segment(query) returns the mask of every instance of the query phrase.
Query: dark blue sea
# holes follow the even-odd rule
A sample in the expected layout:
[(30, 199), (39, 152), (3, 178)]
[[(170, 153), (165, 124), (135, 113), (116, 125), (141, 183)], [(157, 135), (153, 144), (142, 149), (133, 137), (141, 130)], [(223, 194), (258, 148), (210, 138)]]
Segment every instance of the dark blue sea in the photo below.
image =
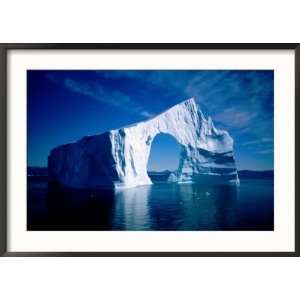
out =
[(239, 187), (233, 186), (225, 186), (190, 184), (180, 184), (157, 182), (152, 185), (115, 191), (107, 190), (88, 191), (65, 188), (48, 184), (47, 177), (32, 176), (28, 178), (27, 209), (27, 230), (34, 230), (170, 230), (184, 230), (188, 231), (201, 230), (273, 230), (274, 222), (273, 178), (241, 178), (241, 183)]

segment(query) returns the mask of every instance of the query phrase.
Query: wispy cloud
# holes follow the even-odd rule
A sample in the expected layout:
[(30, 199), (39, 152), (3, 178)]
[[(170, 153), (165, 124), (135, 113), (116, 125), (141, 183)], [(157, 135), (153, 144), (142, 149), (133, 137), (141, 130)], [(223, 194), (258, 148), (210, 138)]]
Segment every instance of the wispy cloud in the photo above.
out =
[(155, 116), (155, 114), (150, 112), (146, 110), (142, 110), (144, 111), (140, 111), (140, 114), (145, 117), (150, 118)]
[(252, 140), (248, 141), (244, 143), (243, 142), (243, 146), (247, 146), (256, 145), (260, 143), (260, 141), (258, 140)]
[(266, 155), (264, 154), (269, 154), (273, 153), (273, 149), (266, 149), (256, 152), (259, 154)]
[(261, 138), (253, 140), (248, 141), (243, 143), (243, 146), (261, 145), (263, 145), (273, 143), (273, 139), (271, 138), (264, 137), (266, 138)]
[(75, 79), (68, 77), (54, 77), (51, 73), (46, 77), (51, 81), (62, 85), (69, 90), (75, 93), (80, 94), (103, 103), (109, 105), (110, 105), (131, 113), (137, 114), (144, 117), (151, 117), (154, 115), (151, 111), (146, 109), (139, 104), (132, 100), (131, 97), (126, 94), (115, 89), (109, 90), (99, 83), (86, 81), (85, 82)]
[(230, 127), (239, 128), (243, 128), (249, 125), (257, 115), (255, 112), (252, 112), (244, 111), (236, 107), (231, 107), (233, 108), (229, 108), (225, 109), (221, 112), (215, 115), (214, 116), (214, 120), (218, 122), (220, 122), (224, 124), (228, 124)]

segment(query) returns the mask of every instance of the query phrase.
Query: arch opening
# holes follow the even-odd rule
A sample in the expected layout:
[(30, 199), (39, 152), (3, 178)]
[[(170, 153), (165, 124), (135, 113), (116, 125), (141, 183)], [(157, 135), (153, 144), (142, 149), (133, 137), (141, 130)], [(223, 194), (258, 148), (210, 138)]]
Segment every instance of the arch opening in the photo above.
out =
[(156, 135), (151, 144), (150, 152), (147, 167), (147, 171), (148, 175), (153, 183), (167, 181), (171, 173), (177, 172), (180, 162), (182, 147), (178, 142), (171, 134), (160, 133)]

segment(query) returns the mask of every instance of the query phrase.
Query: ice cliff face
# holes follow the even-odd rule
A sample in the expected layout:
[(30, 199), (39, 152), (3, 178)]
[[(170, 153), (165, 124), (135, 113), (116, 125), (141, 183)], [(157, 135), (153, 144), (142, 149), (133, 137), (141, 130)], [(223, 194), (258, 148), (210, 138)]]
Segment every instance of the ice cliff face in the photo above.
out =
[(172, 174), (171, 181), (180, 183), (193, 182), (206, 182), (226, 184), (239, 184), (235, 161), (233, 155), (233, 140), (226, 131), (216, 129), (211, 118), (206, 119), (193, 98), (176, 105), (153, 118), (122, 128), (114, 130), (97, 135), (84, 137), (77, 142), (60, 146), (52, 150), (48, 159), (49, 176), (51, 180), (67, 186), (82, 188), (100, 188), (104, 186), (119, 187), (131, 187), (150, 184), (152, 183), (147, 173), (147, 165), (153, 139), (160, 133), (169, 134), (175, 138), (181, 146), (181, 155), (178, 170)]

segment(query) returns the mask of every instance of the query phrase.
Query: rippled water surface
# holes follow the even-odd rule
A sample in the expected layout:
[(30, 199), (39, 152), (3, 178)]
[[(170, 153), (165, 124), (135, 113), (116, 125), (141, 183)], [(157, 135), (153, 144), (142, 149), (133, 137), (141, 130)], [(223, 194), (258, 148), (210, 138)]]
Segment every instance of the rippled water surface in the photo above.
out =
[(273, 230), (274, 217), (273, 210), (274, 206), (273, 199), (273, 179), (242, 179), (240, 187), (228, 186), (219, 186), (188, 184), (173, 184), (161, 183), (118, 191), (106, 190), (86, 191), (48, 186), (47, 181), (35, 178), (28, 178), (28, 211), (27, 218), (28, 230)]

